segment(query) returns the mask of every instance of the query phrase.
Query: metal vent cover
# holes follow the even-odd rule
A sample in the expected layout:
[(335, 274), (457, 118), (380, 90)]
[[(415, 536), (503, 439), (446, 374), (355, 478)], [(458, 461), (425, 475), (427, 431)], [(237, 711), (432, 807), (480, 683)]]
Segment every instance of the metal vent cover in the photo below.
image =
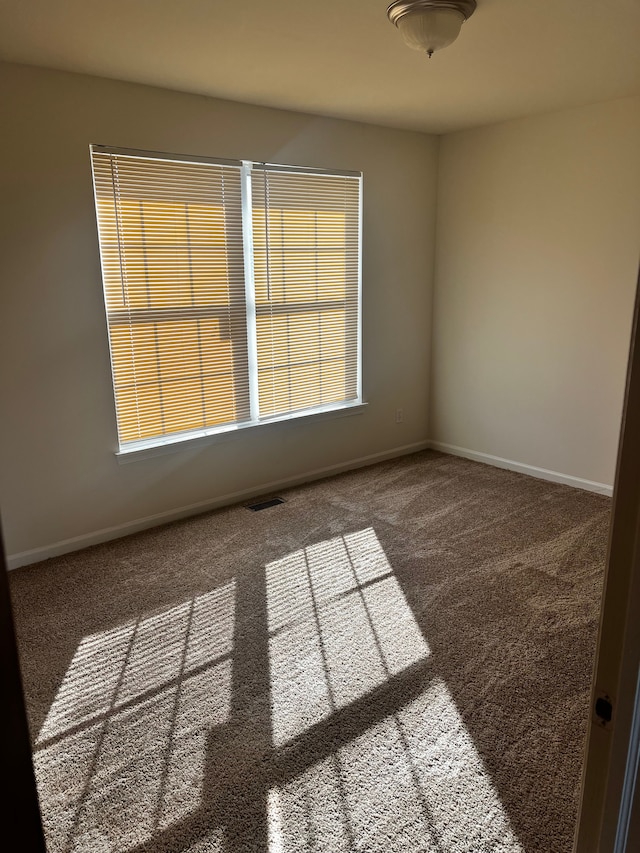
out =
[(270, 508), (277, 505), (282, 504), (285, 502), (283, 498), (277, 497), (263, 501), (248, 505), (246, 508), (255, 512)]

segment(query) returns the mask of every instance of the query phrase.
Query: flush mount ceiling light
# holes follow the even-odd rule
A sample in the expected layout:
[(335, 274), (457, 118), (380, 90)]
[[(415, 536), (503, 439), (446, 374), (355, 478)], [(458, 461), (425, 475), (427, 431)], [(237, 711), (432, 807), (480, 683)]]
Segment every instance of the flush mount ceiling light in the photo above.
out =
[(426, 52), (431, 59), (433, 52), (451, 44), (458, 36), (462, 25), (476, 10), (476, 0), (398, 0), (388, 6), (387, 13), (389, 19), (400, 31), (406, 44), (414, 49)]

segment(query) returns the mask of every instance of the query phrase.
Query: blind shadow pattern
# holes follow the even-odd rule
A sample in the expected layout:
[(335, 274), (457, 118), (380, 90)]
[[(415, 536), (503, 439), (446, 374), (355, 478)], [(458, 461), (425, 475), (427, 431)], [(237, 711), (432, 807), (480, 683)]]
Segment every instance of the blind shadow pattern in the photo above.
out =
[(498, 851), (522, 853), (522, 848), (446, 684), (433, 665), (431, 653), (372, 527), (304, 547), (266, 565), (261, 583), (244, 586), (240, 578), (183, 603), (85, 638), (80, 644), (40, 732), (35, 755), (51, 853), (85, 851), (206, 851), (287, 853), (325, 851)]

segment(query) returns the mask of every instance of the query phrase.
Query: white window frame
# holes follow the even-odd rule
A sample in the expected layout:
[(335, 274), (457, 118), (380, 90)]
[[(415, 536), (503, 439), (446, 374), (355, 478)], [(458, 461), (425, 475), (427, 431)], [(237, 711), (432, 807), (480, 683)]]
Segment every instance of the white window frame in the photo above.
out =
[[(121, 463), (200, 445), (239, 437), (245, 430), (262, 429), (272, 424), (304, 422), (361, 413), (367, 405), (362, 395), (362, 267), (363, 177), (361, 172), (348, 170), (333, 170), (275, 164), (256, 161), (177, 155), (160, 152), (98, 145), (90, 145), (90, 152), (181, 162), (217, 165), (241, 165), (242, 234), (245, 284), (245, 304), (249, 374), (250, 419), (218, 426), (165, 434), (145, 439), (133, 440), (119, 445), (115, 453)], [(358, 203), (356, 354), (356, 397), (352, 400), (335, 402), (267, 417), (260, 417), (259, 407), (257, 339), (252, 212), (252, 175), (255, 169), (312, 175), (344, 176), (358, 179), (359, 188)], [(116, 418), (114, 363), (110, 357)], [(104, 262), (99, 235), (98, 239), (104, 283)], [(97, 197), (94, 180), (94, 197), (97, 211)], [(105, 317), (107, 303), (105, 291)]]

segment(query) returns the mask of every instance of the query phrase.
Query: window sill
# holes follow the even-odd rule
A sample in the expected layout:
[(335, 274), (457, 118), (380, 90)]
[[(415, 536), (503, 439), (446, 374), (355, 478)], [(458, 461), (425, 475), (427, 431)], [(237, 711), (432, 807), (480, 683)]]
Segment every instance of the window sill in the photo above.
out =
[(172, 438), (145, 442), (137, 446), (119, 450), (115, 454), (119, 464), (123, 464), (176, 452), (191, 450), (226, 441), (239, 439), (254, 430), (262, 431), (276, 426), (285, 427), (299, 426), (304, 424), (361, 414), (367, 407), (367, 402), (357, 402), (323, 410), (277, 417), (257, 423), (240, 424), (209, 431), (205, 434), (199, 433)]

